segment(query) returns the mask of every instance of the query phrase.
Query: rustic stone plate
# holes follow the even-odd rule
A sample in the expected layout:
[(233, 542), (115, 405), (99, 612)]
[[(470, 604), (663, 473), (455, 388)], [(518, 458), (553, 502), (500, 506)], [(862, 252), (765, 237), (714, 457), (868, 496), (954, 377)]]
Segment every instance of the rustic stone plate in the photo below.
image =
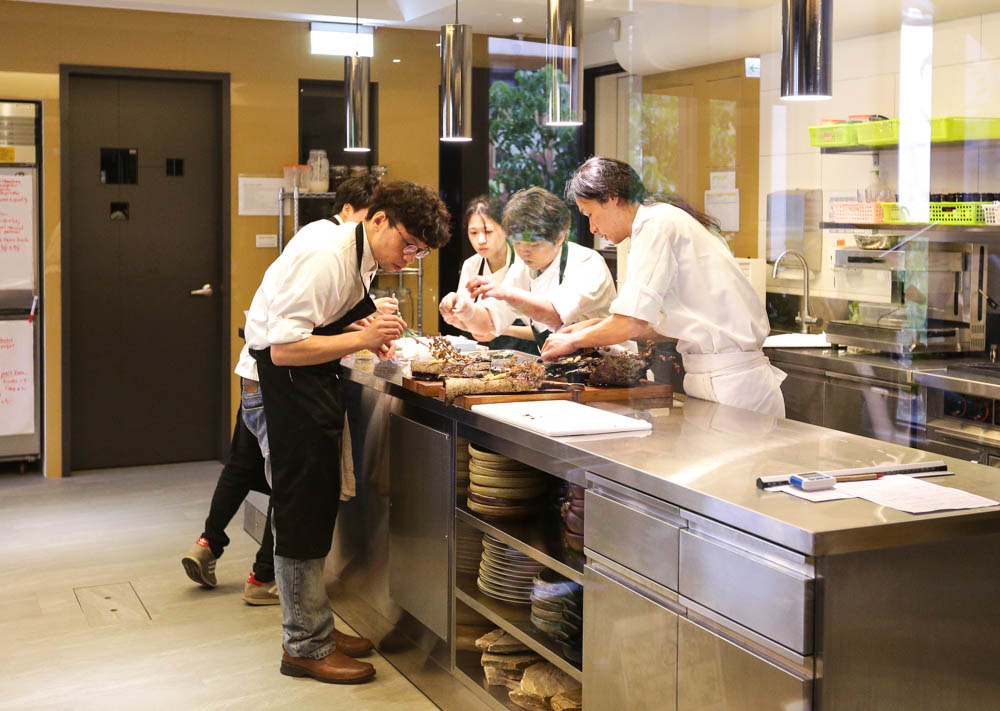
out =
[(496, 476), (470, 473), (469, 480), (481, 486), (490, 486), (506, 488), (511, 488), (533, 486), (545, 482), (537, 476)]
[(544, 494), (547, 488), (545, 484), (535, 485), (528, 487), (498, 487), (482, 486), (472, 481), (469, 490), (478, 494), (508, 500), (529, 500), (534, 499)]

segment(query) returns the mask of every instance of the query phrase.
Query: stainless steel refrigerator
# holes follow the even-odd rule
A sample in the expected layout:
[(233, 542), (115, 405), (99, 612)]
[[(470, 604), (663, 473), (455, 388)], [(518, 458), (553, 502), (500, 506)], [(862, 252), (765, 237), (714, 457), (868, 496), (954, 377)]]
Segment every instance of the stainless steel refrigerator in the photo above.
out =
[(41, 168), (41, 103), (33, 101), (0, 101), (0, 460), (33, 460), (39, 458), (41, 450), (41, 311), (40, 258), (41, 204), (39, 187)]

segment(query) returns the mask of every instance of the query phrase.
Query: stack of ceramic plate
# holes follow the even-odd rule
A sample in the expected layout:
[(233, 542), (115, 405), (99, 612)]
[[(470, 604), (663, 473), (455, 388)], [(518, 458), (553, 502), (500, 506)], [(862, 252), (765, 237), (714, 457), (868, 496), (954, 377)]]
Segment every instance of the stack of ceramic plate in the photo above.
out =
[(467, 440), (461, 438), (457, 438), (456, 445), (456, 495), (465, 498), (468, 494), (469, 480), (469, 468), (470, 454)]
[(515, 518), (534, 514), (541, 510), (549, 483), (549, 477), (540, 471), (503, 455), (497, 454), (470, 444), (468, 448), (470, 456), (468, 467), (469, 471), (468, 504), (469, 509), (485, 516), (496, 518)]
[(530, 620), (534, 626), (560, 644), (566, 657), (577, 662), (581, 661), (582, 639), (582, 586), (546, 568), (534, 577), (531, 598), (531, 611)]
[(566, 494), (561, 507), (562, 533), (563, 542), (566, 547), (578, 552), (583, 552), (584, 514), (584, 488), (577, 485), (568, 484)]
[(479, 568), (478, 587), (486, 595), (505, 602), (525, 605), (530, 604), (535, 576), (545, 568), (541, 564), (488, 534), (483, 534), (483, 552)]
[(483, 534), (477, 530), (467, 525), (456, 525), (456, 571), (461, 574), (478, 574), (483, 550), (482, 538)]

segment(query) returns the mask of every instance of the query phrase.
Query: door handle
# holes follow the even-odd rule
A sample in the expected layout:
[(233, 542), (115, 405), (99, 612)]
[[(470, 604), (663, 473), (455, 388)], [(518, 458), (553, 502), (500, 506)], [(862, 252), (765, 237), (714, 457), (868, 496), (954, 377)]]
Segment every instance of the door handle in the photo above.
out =
[(205, 283), (201, 288), (190, 291), (191, 296), (213, 296), (213, 290), (211, 284)]

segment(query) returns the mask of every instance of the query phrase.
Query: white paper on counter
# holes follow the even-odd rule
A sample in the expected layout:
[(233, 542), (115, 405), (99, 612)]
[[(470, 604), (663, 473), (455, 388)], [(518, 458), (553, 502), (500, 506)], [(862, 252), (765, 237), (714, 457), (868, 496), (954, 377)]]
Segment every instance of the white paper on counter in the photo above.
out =
[(817, 334), (786, 333), (767, 336), (762, 347), (765, 348), (829, 348), (833, 346), (828, 342), (825, 333)]
[(874, 480), (838, 483), (836, 488), (847, 492), (876, 504), (915, 514), (964, 509), (997, 506), (999, 502), (955, 488), (943, 486), (905, 475), (894, 475)]
[(840, 485), (836, 485), (832, 488), (812, 491), (803, 490), (791, 485), (775, 487), (771, 490), (782, 492), (814, 502), (820, 502), (853, 498), (857, 498), (855, 495), (838, 489)]
[(25, 319), (18, 320), (0, 320), (0, 436), (33, 434), (35, 430), (34, 338), (34, 326)]

